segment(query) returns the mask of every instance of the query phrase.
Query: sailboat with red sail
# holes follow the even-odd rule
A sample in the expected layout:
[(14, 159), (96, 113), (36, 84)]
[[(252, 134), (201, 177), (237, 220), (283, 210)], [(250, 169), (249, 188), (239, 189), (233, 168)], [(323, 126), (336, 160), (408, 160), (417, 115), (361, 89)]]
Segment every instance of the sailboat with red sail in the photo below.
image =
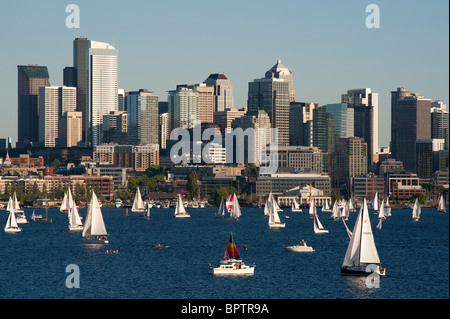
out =
[(215, 275), (253, 275), (254, 271), (255, 265), (250, 265), (252, 266), (245, 265), (240, 256), (236, 246), (233, 239), (233, 233), (231, 233), (229, 241), (224, 255), (222, 259), (218, 263), (215, 268), (210, 265), (209, 273)]

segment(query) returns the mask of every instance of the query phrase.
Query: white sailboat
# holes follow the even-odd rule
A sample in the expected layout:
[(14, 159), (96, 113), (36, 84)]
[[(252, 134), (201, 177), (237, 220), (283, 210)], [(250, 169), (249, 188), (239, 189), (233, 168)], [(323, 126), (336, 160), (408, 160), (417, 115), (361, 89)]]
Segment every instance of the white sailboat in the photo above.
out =
[(349, 205), (349, 212), (356, 212), (356, 210), (353, 204), (353, 202), (351, 198), (350, 197), (348, 201)]
[(372, 200), (371, 206), (372, 204), (372, 209), (374, 209), (376, 211), (380, 210), (379, 209), (379, 202), (378, 193), (376, 192)]
[(175, 210), (174, 216), (178, 218), (185, 218), (192, 217), (186, 211), (180, 194), (179, 193), (176, 205)]
[(73, 199), (70, 188), (69, 186), (67, 192), (65, 192), (64, 197), (61, 204), (60, 209), (61, 212), (63, 212), (67, 213), (69, 210), (72, 204)]
[(324, 229), (324, 228), (319, 219), (317, 214), (317, 210), (315, 206), (314, 201), (312, 201), (311, 204), (309, 213), (313, 215), (314, 219), (314, 233), (317, 234), (328, 233), (328, 230)]
[(420, 218), (421, 212), (421, 208), (417, 197), (416, 199), (413, 207), (412, 214), (413, 221), (417, 222)]
[(314, 200), (312, 200), (311, 202), (310, 200), (309, 215), (309, 216), (313, 217), (314, 216), (316, 212), (316, 208)]
[(440, 198), (437, 210), (439, 214), (440, 213), (446, 213), (446, 209), (443, 195), (441, 195)]
[(374, 272), (381, 276), (385, 276), (386, 268), (381, 266), (380, 259), (375, 244), (367, 206), (366, 198), (364, 200), (363, 207), (360, 209), (345, 256), (341, 269), (341, 273), (345, 275), (368, 275)]
[(291, 211), (294, 212), (302, 212), (302, 208), (301, 210), (300, 206), (297, 201), (295, 197), (293, 201), (292, 200)]
[(108, 244), (108, 233), (107, 233), (102, 214), (97, 197), (93, 191), (91, 200), (89, 204), (86, 220), (83, 230), (82, 235), (82, 239), (83, 243), (90, 244)]
[(131, 210), (133, 212), (144, 212), (145, 207), (142, 199), (139, 187), (139, 185), (136, 190), (136, 192), (133, 204)]
[(24, 212), (25, 211), (21, 209), (17, 198), (16, 192), (15, 192), (13, 197), (12, 204), (12, 210), (15, 215), (16, 221), (19, 225), (20, 224), (28, 223), (28, 221)]
[(19, 232), (23, 229), (19, 228), (16, 220), (15, 213), (12, 211), (10, 211), (7, 221), (6, 226), (5, 224), (4, 231), (7, 232), (13, 233), (15, 232)]
[(72, 199), (72, 203), (70, 204), (68, 213), (69, 225), (69, 229), (73, 231), (83, 230), (83, 225), (80, 217), (78, 211), (76, 204), (74, 199)]
[(239, 219), (242, 214), (241, 213), (240, 205), (239, 204), (236, 194), (234, 193), (229, 196), (227, 200), (227, 209), (230, 214), (230, 218), (233, 219)]
[(326, 199), (324, 205), (321, 210), (323, 212), (332, 212), (332, 208), (331, 210), (328, 203), (328, 199), (327, 201)]
[(223, 198), (222, 198), (219, 208), (219, 210), (215, 213), (215, 217), (222, 218), (226, 215), (225, 214), (226, 209), (225, 204)]
[(387, 195), (386, 200), (386, 202), (384, 204), (384, 215), (387, 217), (391, 216), (391, 208), (389, 202), (389, 198)]
[(386, 219), (385, 214), (385, 210), (384, 206), (385, 206), (384, 200), (382, 200), (380, 207), (380, 208), (379, 212), (378, 217), (380, 220), (384, 220)]
[(269, 214), (269, 218), (268, 222), (269, 228), (283, 228), (285, 227), (285, 223), (282, 223), (279, 216), (278, 212), (273, 202), (269, 201), (266, 204), (267, 207), (268, 205)]
[(149, 219), (150, 219), (150, 213), (151, 213), (150, 209), (151, 207), (149, 206), (152, 206), (148, 203), (146, 203), (144, 213), (142, 216), (142, 218)]
[(332, 212), (330, 219), (338, 220), (340, 217), (340, 211), (337, 200), (336, 200), (333, 205)]
[(343, 207), (341, 213), (341, 219), (346, 220), (348, 220), (350, 210), (349, 203), (349, 202), (344, 200)]

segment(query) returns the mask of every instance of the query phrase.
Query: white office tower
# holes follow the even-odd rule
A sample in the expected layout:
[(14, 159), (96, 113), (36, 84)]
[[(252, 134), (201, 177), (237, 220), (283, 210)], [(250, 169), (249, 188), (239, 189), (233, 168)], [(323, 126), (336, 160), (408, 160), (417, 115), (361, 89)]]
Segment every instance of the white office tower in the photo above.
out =
[(59, 124), (60, 120), (66, 113), (75, 111), (76, 107), (76, 87), (56, 86), (39, 87), (39, 142), (44, 147), (55, 147), (57, 144), (57, 139), (59, 135)]
[(118, 50), (108, 43), (104, 43), (90, 40), (87, 52), (86, 79), (87, 83), (86, 88), (86, 102), (85, 123), (86, 141), (88, 145), (94, 146), (102, 144), (103, 137), (102, 132), (103, 116), (108, 114), (112, 111), (118, 110)]

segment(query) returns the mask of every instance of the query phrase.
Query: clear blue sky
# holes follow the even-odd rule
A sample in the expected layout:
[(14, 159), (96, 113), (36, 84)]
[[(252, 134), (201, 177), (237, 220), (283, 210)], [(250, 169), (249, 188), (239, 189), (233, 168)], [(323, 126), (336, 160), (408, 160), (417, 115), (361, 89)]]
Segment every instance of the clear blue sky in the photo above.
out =
[[(17, 64), (37, 64), (48, 66), (51, 85), (62, 85), (62, 68), (73, 65), (73, 39), (80, 35), (92, 40), (112, 43), (115, 33), (115, 45), (119, 52), (119, 87), (128, 91), (146, 88), (158, 94), (160, 101), (167, 101), (167, 91), (174, 89), (177, 84), (203, 82), (210, 73), (222, 72), (232, 81), (236, 107), (246, 106), (248, 82), (260, 77), (280, 59), (294, 74), (294, 85), (297, 101), (308, 101), (323, 104), (340, 102), (340, 97), (347, 89), (369, 87), (379, 94), (379, 146), (387, 146), (390, 139), (390, 91), (402, 86), (433, 100), (441, 100), (449, 106), (449, 2), (445, 0), (420, 1), (416, 0), (377, 1), (345, 0), (341, 1), (327, 0), (310, 1), (290, 0), (220, 1), (216, 0), (114, 1), (110, 0), (30, 1), (15, 0), (2, 3), (0, 11), (0, 29), (2, 33), (0, 62), (0, 137), (12, 137), (14, 145), (17, 138)], [(80, 29), (66, 29), (66, 6), (73, 3), (80, 7)], [(366, 6), (373, 3), (380, 7), (380, 29), (366, 29)]]

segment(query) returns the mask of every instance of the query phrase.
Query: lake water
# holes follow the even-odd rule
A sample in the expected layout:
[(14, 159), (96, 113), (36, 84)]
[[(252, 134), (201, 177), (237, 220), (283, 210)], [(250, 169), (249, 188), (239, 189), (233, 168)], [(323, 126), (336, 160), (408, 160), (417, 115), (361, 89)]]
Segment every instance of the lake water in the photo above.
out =
[[(287, 208), (280, 214), (286, 225), (285, 229), (269, 230), (263, 209), (243, 208), (241, 220), (233, 221), (214, 217), (215, 207), (200, 209), (187, 209), (192, 218), (178, 219), (173, 217), (173, 209), (152, 209), (150, 220), (141, 219), (137, 213), (124, 214), (126, 209), (103, 208), (102, 212), (111, 243), (93, 248), (81, 244), (80, 232), (69, 232), (67, 215), (54, 208), (48, 211), (52, 224), (21, 223), (23, 231), (15, 234), (0, 232), (0, 298), (46, 298), (181, 299), (311, 299), (361, 298), (378, 299), (436, 299), (449, 298), (449, 214), (438, 214), (434, 209), (422, 209), (421, 221), (412, 223), (410, 209), (392, 209), (392, 215), (383, 224), (382, 230), (374, 230), (375, 241), (381, 261), (387, 268), (387, 276), (381, 279), (377, 288), (367, 286), (366, 278), (342, 276), (339, 272), (349, 240), (342, 221), (329, 220), (330, 213), (318, 212), (322, 223), (329, 233), (317, 235), (313, 231), (313, 220), (305, 209), (302, 213), (293, 213)], [(254, 277), (221, 277), (208, 274), (208, 267), (223, 256), (231, 231), (244, 263), (256, 265)], [(80, 287), (68, 289), (65, 280), (71, 273), (66, 271), (66, 267), (72, 264), (79, 266)], [(312, 253), (296, 253), (285, 251), (284, 246), (297, 244), (303, 238), (316, 250)], [(358, 213), (351, 213), (347, 225), (352, 229)], [(370, 213), (373, 227), (377, 222), (377, 215)], [(153, 248), (157, 242), (171, 247)], [(118, 254), (107, 254), (106, 250), (118, 250)], [(80, 209), (80, 215), (85, 217), (86, 209)], [(7, 213), (0, 212), (6, 222)], [(27, 218), (33, 210), (26, 209)]]

